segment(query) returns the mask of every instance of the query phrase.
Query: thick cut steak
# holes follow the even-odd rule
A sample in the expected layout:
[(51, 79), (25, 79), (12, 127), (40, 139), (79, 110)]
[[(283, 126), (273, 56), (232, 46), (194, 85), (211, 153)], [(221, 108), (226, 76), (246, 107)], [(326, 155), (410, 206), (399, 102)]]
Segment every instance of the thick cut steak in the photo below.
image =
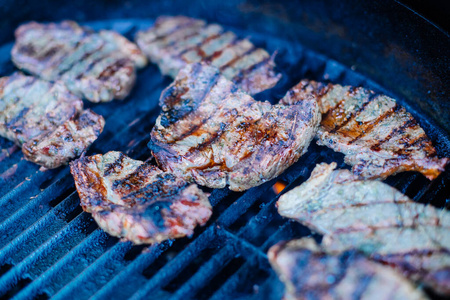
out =
[(96, 114), (90, 110), (83, 110), (83, 103), (80, 98), (70, 93), (62, 82), (51, 83), (31, 76), (26, 76), (20, 73), (15, 73), (11, 76), (0, 78), (0, 135), (15, 142), (17, 145), (21, 146), (26, 159), (48, 168), (55, 168), (78, 156), (90, 146), (102, 132), (105, 122), (102, 116)]
[(100, 227), (113, 236), (122, 237), (136, 244), (155, 243), (170, 239), (192, 235), (195, 227), (206, 223), (213, 212), (207, 195), (194, 184), (189, 184), (184, 180), (145, 162), (134, 160), (119, 152), (112, 151), (103, 155), (99, 154), (89, 157), (83, 157), (71, 163), (71, 172), (74, 178), (77, 190), (80, 196), (82, 206), (85, 211), (90, 212)]
[(218, 68), (226, 78), (232, 81), (241, 89), (250, 94), (255, 94), (275, 86), (282, 76), (275, 73), (273, 57), (263, 49), (255, 47), (248, 39), (240, 39), (232, 32), (224, 30), (219, 24), (207, 24), (202, 20), (180, 16), (174, 17), (164, 16), (157, 19), (154, 26), (145, 31), (138, 32), (136, 39), (138, 45), (151, 61), (158, 65), (162, 73), (175, 78), (181, 68), (189, 64), (203, 61), (209, 63)]
[(336, 163), (317, 165), (311, 176), (305, 183), (281, 196), (277, 204), (279, 213), (283, 216), (294, 219), (324, 235), (322, 245), (329, 251), (343, 251), (354, 248), (362, 251), (373, 259), (394, 267), (412, 279), (420, 281), (442, 294), (450, 295), (450, 222), (450, 212), (432, 206), (416, 203), (392, 187), (380, 181), (362, 181), (349, 170), (335, 170)]
[(363, 254), (357, 251), (351, 250), (339, 253), (330, 253), (323, 249), (311, 238), (302, 239), (279, 243), (269, 249), (268, 255), (270, 263), (279, 276), (280, 280), (285, 284), (285, 300), (292, 300), (308, 299), (323, 300), (328, 299), (381, 300), (428, 299), (421, 290), (417, 288), (403, 276), (388, 266), (370, 260)]
[(298, 105), (287, 106), (283, 105), (272, 105), (268, 102), (256, 101), (223, 76), (218, 69), (209, 65), (196, 63), (182, 69), (173, 83), (163, 91), (160, 100), (162, 111), (151, 134), (149, 146), (159, 165), (163, 170), (212, 188), (222, 188), (228, 185), (231, 190), (242, 191), (261, 184), (279, 175), (297, 160), (306, 152), (310, 142), (315, 134), (320, 121), (319, 109), (315, 100), (302, 102)]
[(384, 178), (403, 171), (419, 171), (432, 181), (444, 170), (449, 158), (438, 158), (436, 151), (427, 135), (410, 113), (396, 103), (394, 99), (360, 87), (343, 86), (336, 84), (330, 84), (326, 85), (315, 81), (304, 80), (298, 85), (300, 97), (295, 99), (285, 98), (281, 103), (288, 104), (296, 104), (304, 100), (317, 99), (322, 115), (322, 122), (317, 134), (318, 144), (326, 146), (345, 155), (345, 162), (353, 166), (353, 172), (364, 178)]
[(104, 30), (95, 32), (88, 28), (82, 27), (72, 21), (64, 21), (60, 23), (43, 24), (34, 22), (26, 23), (18, 28), (15, 33), (16, 41), (11, 53), (14, 64), (19, 68), (43, 79), (50, 81), (62, 80), (70, 91), (78, 96), (83, 97), (93, 102), (110, 101), (114, 99), (123, 99), (129, 94), (135, 82), (137, 69), (145, 66), (147, 62), (146, 57), (141, 52), (137, 46), (116, 32)]

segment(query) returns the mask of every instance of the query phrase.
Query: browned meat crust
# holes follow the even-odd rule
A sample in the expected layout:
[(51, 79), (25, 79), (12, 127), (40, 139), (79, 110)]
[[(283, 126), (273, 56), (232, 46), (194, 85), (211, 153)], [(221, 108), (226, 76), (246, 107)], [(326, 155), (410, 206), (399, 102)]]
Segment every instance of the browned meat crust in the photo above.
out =
[(282, 76), (274, 72), (274, 65), (273, 57), (264, 50), (256, 47), (247, 39), (240, 40), (234, 33), (227, 31), (217, 24), (206, 25), (205, 21), (181, 16), (173, 17), (164, 16), (157, 19), (154, 26), (145, 31), (138, 32), (136, 42), (151, 61), (157, 64), (163, 74), (175, 77), (180, 69), (188, 64), (203, 61), (211, 64), (219, 69), (227, 79), (231, 80), (241, 89), (250, 94), (254, 94), (273, 87)]
[(353, 172), (364, 178), (384, 178), (403, 171), (417, 171), (422, 173), (430, 180), (434, 179), (442, 172), (449, 161), (448, 157), (439, 159), (435, 149), (424, 131), (411, 115), (402, 107), (396, 104), (395, 100), (391, 98), (360, 87), (343, 86), (335, 84), (326, 85), (315, 81), (303, 80), (299, 86), (300, 97), (296, 99), (286, 99), (281, 103), (290, 104), (295, 104), (302, 100), (314, 98), (318, 100), (322, 114), (322, 122), (317, 134), (318, 143), (345, 154), (345, 162), (353, 166)]
[(182, 69), (173, 83), (163, 91), (160, 101), (162, 111), (151, 134), (150, 148), (160, 167), (164, 170), (206, 186), (214, 188), (224, 188), (228, 183), (230, 190), (241, 191), (261, 184), (279, 175), (305, 153), (309, 144), (313, 137), (320, 121), (320, 113), (315, 101), (304, 101), (299, 105), (287, 106), (255, 101), (252, 97), (238, 89), (235, 85), (219, 73), (218, 69), (205, 64), (193, 64)]
[(399, 273), (387, 266), (371, 261), (361, 253), (352, 250), (339, 253), (328, 253), (316, 244), (314, 240), (310, 238), (303, 239), (280, 243), (270, 248), (268, 254), (270, 263), (285, 285), (286, 289), (284, 299), (288, 300), (301, 299), (349, 299), (381, 300), (428, 299), (423, 292), (415, 287)]
[(43, 24), (32, 22), (20, 26), (15, 32), (16, 42), (12, 50), (12, 60), (17, 67), (41, 78), (50, 81), (62, 80), (73, 94), (85, 98), (93, 102), (108, 101), (115, 99), (122, 99), (127, 96), (134, 85), (136, 76), (136, 68), (144, 67), (147, 63), (146, 58), (141, 52), (138, 47), (116, 32), (103, 30), (97, 33), (87, 28), (81, 27), (73, 21), (64, 21), (60, 23)]
[(74, 178), (77, 190), (80, 196), (82, 206), (85, 211), (90, 212), (100, 227), (113, 236), (122, 237), (136, 244), (153, 243), (175, 238), (192, 235), (195, 227), (206, 223), (212, 214), (212, 209), (208, 199), (208, 195), (203, 192), (194, 184), (189, 184), (184, 180), (147, 163), (132, 159), (119, 152), (109, 152), (104, 155), (99, 154), (89, 157), (83, 157), (71, 163), (71, 172)]
[(305, 183), (281, 196), (277, 204), (279, 213), (283, 216), (295, 219), (324, 235), (322, 245), (329, 251), (343, 251), (354, 248), (362, 251), (376, 260), (394, 267), (413, 280), (419, 280), (439, 293), (446, 295), (450, 295), (450, 222), (450, 213), (446, 210), (442, 210), (414, 202), (387, 184), (377, 181), (361, 181), (348, 170), (335, 170), (336, 163), (330, 165), (324, 164), (317, 165), (311, 176)]
[(104, 126), (104, 118), (88, 110), (83, 112), (83, 103), (79, 98), (70, 93), (62, 82), (52, 83), (19, 73), (15, 73), (11, 76), (0, 78), (0, 135), (13, 141), (22, 148), (26, 159), (42, 165), (47, 168), (55, 168), (64, 164), (79, 155), (89, 147), (97, 138)]
[(105, 123), (104, 118), (88, 109), (84, 111), (73, 119), (67, 121), (53, 131), (44, 133), (23, 144), (22, 149), (26, 159), (41, 165), (49, 169), (58, 167), (79, 156), (95, 141), (102, 131)]

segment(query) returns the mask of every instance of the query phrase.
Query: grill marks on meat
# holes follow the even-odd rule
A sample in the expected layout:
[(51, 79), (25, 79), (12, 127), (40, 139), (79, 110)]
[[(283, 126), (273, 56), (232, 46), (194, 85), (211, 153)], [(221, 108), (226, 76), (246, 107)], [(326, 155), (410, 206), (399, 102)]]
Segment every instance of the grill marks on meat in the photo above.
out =
[(74, 119), (68, 120), (51, 132), (47, 132), (32, 139), (22, 146), (22, 151), (27, 159), (48, 168), (55, 168), (64, 164), (70, 160), (81, 155), (97, 138), (102, 131), (105, 123), (104, 118), (88, 109), (84, 111)]
[(305, 153), (310, 142), (314, 136), (320, 120), (320, 113), (315, 101), (304, 101), (299, 105), (287, 106), (255, 101), (252, 97), (238, 89), (235, 85), (219, 73), (218, 69), (205, 64), (192, 64), (181, 70), (174, 82), (162, 93), (160, 101), (162, 111), (151, 134), (149, 146), (161, 169), (212, 188), (223, 188), (228, 184), (231, 190), (242, 191), (261, 184), (279, 175)]
[(218, 68), (226, 78), (234, 82), (240, 88), (250, 94), (254, 94), (273, 87), (282, 76), (274, 72), (274, 57), (269, 55), (265, 50), (256, 47), (247, 39), (241, 40), (232, 32), (227, 32), (220, 26), (216, 24), (206, 24), (205, 21), (181, 16), (171, 17), (164, 16), (157, 19), (154, 26), (147, 30), (138, 33), (136, 39), (137, 43), (150, 60), (158, 65), (162, 73), (175, 78), (179, 70), (190, 63), (207, 62)]
[(78, 156), (94, 142), (102, 131), (104, 126), (104, 118), (89, 110), (83, 110), (83, 104), (81, 100), (69, 92), (62, 82), (52, 83), (19, 73), (15, 73), (11, 76), (0, 78), (0, 135), (13, 141), (18, 145), (21, 146), (26, 159), (48, 168), (55, 168)]
[(296, 104), (300, 100), (314, 98), (318, 100), (322, 114), (322, 122), (317, 134), (318, 144), (326, 146), (334, 150), (345, 154), (345, 162), (353, 166), (353, 172), (364, 178), (384, 178), (403, 171), (418, 171), (431, 180), (436, 178), (444, 169), (449, 160), (445, 158), (439, 159), (435, 149), (424, 131), (411, 115), (393, 99), (388, 97), (360, 87), (343, 86), (335, 84), (324, 84), (313, 81), (303, 80), (298, 87), (301, 97), (294, 99), (287, 98), (281, 103), (290, 104)]
[(329, 253), (317, 245), (313, 239), (309, 238), (279, 243), (269, 249), (268, 256), (271, 264), (285, 285), (286, 289), (284, 299), (288, 300), (301, 299), (382, 299), (391, 300), (396, 299), (400, 300), (407, 299), (428, 299), (421, 290), (417, 289), (399, 273), (386, 266), (368, 259), (362, 253), (352, 250), (339, 253)]
[(317, 165), (310, 178), (305, 183), (282, 196), (277, 204), (279, 213), (283, 216), (292, 218), (310, 227), (314, 230), (324, 235), (322, 244), (330, 251), (344, 251), (351, 248), (355, 248), (364, 252), (374, 259), (397, 268), (412, 279), (421, 281), (441, 294), (450, 295), (450, 239), (448, 233), (450, 229), (450, 214), (445, 210), (441, 210), (429, 205), (418, 204), (388, 185), (378, 181), (361, 181), (348, 170), (335, 170), (336, 163), (330, 165), (324, 164)]
[(136, 244), (155, 243), (170, 239), (192, 235), (195, 227), (206, 223), (212, 214), (212, 208), (208, 200), (208, 195), (203, 192), (194, 184), (189, 184), (184, 180), (147, 163), (132, 159), (119, 152), (109, 152), (104, 155), (99, 154), (89, 157), (83, 157), (71, 163), (71, 172), (75, 180), (76, 187), (81, 199), (81, 204), (84, 210), (91, 213), (93, 217), (102, 229), (114, 236), (122, 237)]
[(83, 105), (81, 100), (68, 92), (62, 83), (58, 82), (54, 84), (15, 72), (12, 76), (0, 78), (0, 96), (1, 100), (0, 113), (0, 127), (2, 136), (14, 141), (16, 144), (21, 145), (40, 134), (41, 132), (55, 129), (67, 120), (74, 117), (81, 112)]
[(64, 21), (60, 23), (43, 24), (32, 22), (20, 26), (15, 32), (16, 42), (12, 50), (12, 60), (17, 67), (41, 78), (50, 81), (62, 80), (71, 92), (78, 96), (83, 97), (93, 102), (108, 101), (125, 98), (129, 93), (134, 85), (136, 77), (136, 68), (143, 68), (147, 63), (146, 58), (141, 52), (138, 47), (116, 32), (104, 30), (97, 33), (87, 28), (81, 27), (73, 21)]

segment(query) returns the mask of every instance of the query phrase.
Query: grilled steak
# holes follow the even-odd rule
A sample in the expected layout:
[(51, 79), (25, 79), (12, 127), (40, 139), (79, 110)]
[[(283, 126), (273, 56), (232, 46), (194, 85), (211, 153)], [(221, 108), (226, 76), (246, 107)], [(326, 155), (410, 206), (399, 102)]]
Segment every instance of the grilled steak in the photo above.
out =
[(343, 86), (335, 84), (324, 84), (313, 81), (303, 80), (299, 86), (299, 94), (302, 96), (295, 99), (285, 98), (283, 104), (296, 104), (303, 99), (317, 98), (322, 115), (322, 122), (317, 134), (318, 143), (345, 154), (345, 162), (353, 166), (353, 172), (364, 178), (385, 178), (390, 175), (405, 171), (419, 171), (431, 180), (436, 178), (444, 169), (449, 160), (448, 158), (439, 159), (430, 140), (415, 119), (402, 107), (396, 104), (395, 100), (391, 98), (360, 87)]
[(55, 168), (80, 155), (95, 141), (102, 131), (105, 123), (103, 117), (95, 113), (88, 109), (84, 111), (74, 119), (71, 119), (65, 122), (53, 131), (44, 133), (23, 144), (22, 149), (27, 159), (48, 168)]
[(361, 181), (348, 170), (334, 170), (337, 164), (333, 163), (331, 165), (323, 164), (316, 166), (310, 178), (300, 186), (283, 195), (277, 203), (279, 213), (283, 216), (292, 218), (310, 227), (314, 230), (324, 235), (322, 244), (329, 251), (343, 251), (353, 248), (357, 248), (376, 260), (395, 267), (404, 274), (415, 280), (420, 280), (440, 293), (450, 295), (450, 237), (448, 233), (450, 229), (450, 212), (414, 202), (404, 195), (388, 185), (378, 181)]
[(285, 300), (303, 299), (366, 299), (381, 300), (428, 299), (421, 290), (417, 289), (399, 273), (387, 266), (371, 261), (358, 251), (350, 251), (334, 254), (328, 253), (316, 244), (312, 238), (303, 238), (303, 239), (280, 243), (270, 248), (268, 254), (270, 263), (285, 285)]
[(104, 124), (104, 118), (89, 110), (83, 111), (83, 104), (81, 100), (69, 92), (62, 82), (52, 83), (19, 73), (14, 73), (11, 77), (0, 77), (0, 135), (13, 141), (22, 148), (25, 158), (48, 168), (55, 168), (78, 156), (94, 142), (102, 131)]
[(136, 42), (151, 61), (157, 64), (164, 75), (168, 75), (174, 78), (185, 65), (202, 61), (210, 63), (220, 69), (224, 76), (235, 83), (243, 90), (250, 94), (254, 94), (273, 87), (282, 76), (274, 72), (274, 57), (269, 55), (264, 49), (257, 48), (247, 39), (239, 40), (234, 33), (227, 31), (217, 24), (207, 24), (202, 20), (195, 19), (181, 16), (175, 17), (164, 16), (157, 19), (154, 26), (145, 31), (138, 32)]
[(75, 180), (76, 187), (80, 196), (82, 206), (85, 211), (90, 212), (100, 227), (113, 236), (122, 237), (136, 244), (160, 242), (167, 239), (177, 238), (192, 234), (195, 227), (206, 223), (212, 214), (212, 209), (208, 199), (208, 195), (204, 193), (194, 184), (189, 184), (184, 180), (147, 163), (132, 159), (119, 152), (109, 152), (104, 155), (99, 154), (89, 157), (83, 157), (71, 163), (71, 172)]
[(255, 101), (252, 97), (240, 90), (230, 81), (220, 74), (218, 69), (209, 65), (196, 63), (182, 69), (173, 83), (163, 91), (160, 101), (162, 111), (151, 134), (149, 146), (159, 165), (163, 170), (212, 188), (224, 188), (228, 183), (230, 190), (241, 191), (258, 185), (279, 175), (299, 158), (306, 150), (315, 133), (320, 121), (320, 113), (315, 101), (304, 101), (299, 105), (288, 106), (280, 105), (272, 105), (268, 102)]
[(108, 101), (125, 98), (129, 93), (135, 83), (136, 73), (136, 68), (140, 68), (146, 65), (146, 58), (141, 52), (138, 47), (116, 32), (103, 30), (97, 33), (87, 28), (81, 27), (73, 21), (64, 21), (60, 23), (43, 24), (32, 22), (20, 26), (15, 32), (16, 42), (12, 50), (12, 60), (17, 67), (41, 78), (50, 81), (62, 80), (73, 94), (85, 98), (93, 102)]

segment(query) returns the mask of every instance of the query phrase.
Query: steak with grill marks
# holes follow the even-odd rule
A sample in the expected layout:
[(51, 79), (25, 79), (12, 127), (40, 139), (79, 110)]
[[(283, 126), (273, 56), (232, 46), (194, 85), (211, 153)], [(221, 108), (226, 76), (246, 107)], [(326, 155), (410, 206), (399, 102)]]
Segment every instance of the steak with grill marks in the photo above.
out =
[(81, 201), (81, 205), (85, 211), (90, 212), (100, 227), (113, 236), (122, 237), (136, 244), (155, 243), (170, 239), (192, 235), (195, 227), (206, 223), (212, 214), (212, 209), (207, 195), (194, 184), (189, 184), (184, 180), (168, 172), (163, 172), (157, 167), (141, 161), (134, 160), (119, 152), (112, 151), (102, 155), (98, 154), (90, 157), (83, 157), (71, 163), (71, 170)]
[(450, 159), (446, 158), (439, 159), (435, 149), (424, 131), (410, 113), (396, 103), (394, 99), (360, 87), (343, 86), (336, 84), (330, 84), (326, 85), (315, 81), (303, 80), (298, 87), (301, 97), (294, 99), (286, 98), (281, 101), (285, 104), (296, 104), (303, 99), (309, 99), (314, 98), (318, 100), (321, 112), (323, 115), (321, 125), (317, 133), (318, 143), (345, 154), (345, 162), (353, 166), (353, 172), (364, 178), (385, 178), (390, 175), (405, 171), (418, 171), (431, 180), (436, 178), (445, 168)]
[(129, 94), (135, 82), (136, 74), (136, 68), (144, 67), (147, 62), (146, 57), (141, 52), (138, 47), (119, 34), (113, 31), (102, 30), (97, 33), (72, 21), (64, 21), (60, 23), (43, 24), (32, 22), (20, 26), (15, 32), (16, 42), (12, 50), (12, 60), (17, 67), (41, 78), (50, 81), (62, 80), (73, 94), (85, 98), (93, 102), (110, 101), (114, 99), (123, 99)]
[(196, 63), (182, 69), (172, 84), (162, 92), (160, 100), (162, 111), (152, 131), (149, 146), (160, 167), (165, 171), (212, 188), (223, 188), (228, 184), (231, 190), (242, 191), (261, 184), (279, 175), (304, 154), (318, 127), (320, 120), (320, 115), (317, 103), (313, 100), (290, 106), (280, 105), (272, 105), (268, 102), (258, 102), (221, 75), (218, 69), (209, 65)]
[(0, 135), (13, 141), (18, 145), (21, 146), (26, 159), (48, 168), (55, 168), (78, 156), (94, 142), (102, 131), (104, 126), (104, 118), (89, 110), (83, 110), (83, 103), (81, 99), (70, 93), (62, 82), (52, 83), (19, 73), (15, 73), (11, 76), (0, 78)]
[(264, 49), (257, 48), (247, 39), (239, 39), (234, 33), (227, 31), (217, 24), (207, 24), (202, 20), (180, 16), (174, 17), (164, 16), (157, 19), (154, 26), (145, 31), (137, 32), (136, 42), (151, 61), (157, 64), (164, 75), (168, 75), (174, 78), (180, 69), (189, 63), (207, 62), (218, 68), (226, 78), (232, 81), (249, 94), (254, 94), (273, 87), (282, 76), (274, 71), (274, 56), (270, 56)]
[(450, 212), (432, 206), (416, 203), (392, 187), (379, 181), (361, 181), (348, 170), (334, 170), (337, 164), (333, 163), (329, 165), (323, 164), (316, 166), (311, 176), (305, 183), (281, 196), (277, 204), (279, 213), (283, 216), (294, 219), (324, 235), (322, 245), (329, 251), (343, 251), (354, 248), (362, 251), (373, 259), (394, 267), (412, 279), (420, 281), (442, 294), (450, 295), (450, 222)]
[(357, 251), (351, 250), (340, 253), (329, 253), (323, 249), (311, 238), (302, 239), (279, 243), (269, 249), (268, 256), (271, 264), (285, 285), (285, 300), (303, 299), (366, 299), (381, 300), (428, 299), (421, 290), (415, 288), (413, 284), (401, 275), (391, 268), (370, 260), (363, 254)]

